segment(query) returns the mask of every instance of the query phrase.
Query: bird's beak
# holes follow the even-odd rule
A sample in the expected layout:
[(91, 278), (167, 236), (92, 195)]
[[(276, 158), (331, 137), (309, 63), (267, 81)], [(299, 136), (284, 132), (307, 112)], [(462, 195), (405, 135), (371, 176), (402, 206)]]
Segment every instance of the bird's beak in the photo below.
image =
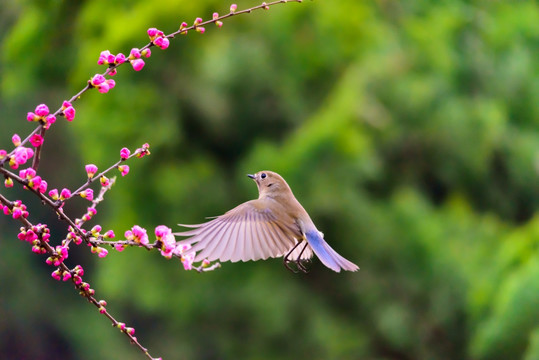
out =
[(249, 174), (247, 174), (248, 177), (252, 179), (255, 179), (255, 175)]

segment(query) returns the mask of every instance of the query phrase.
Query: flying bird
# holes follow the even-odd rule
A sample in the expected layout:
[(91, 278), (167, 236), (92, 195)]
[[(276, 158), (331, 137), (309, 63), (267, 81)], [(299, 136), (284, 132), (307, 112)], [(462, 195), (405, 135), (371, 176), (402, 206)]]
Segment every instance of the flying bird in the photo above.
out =
[[(207, 222), (194, 225), (178, 225), (192, 229), (174, 234), (188, 237), (178, 243), (193, 245), (185, 254), (196, 253), (195, 263), (204, 259), (237, 262), (284, 256), (284, 264), (289, 270), (308, 272), (304, 263), (310, 261), (314, 253), (325, 266), (337, 272), (342, 270), (357, 271), (359, 267), (343, 257), (330, 247), (305, 210), (295, 197), (286, 181), (277, 173), (270, 171), (260, 171), (253, 175), (246, 175), (256, 182), (259, 192), (258, 199), (248, 201)], [(295, 264), (295, 270), (290, 264)]]

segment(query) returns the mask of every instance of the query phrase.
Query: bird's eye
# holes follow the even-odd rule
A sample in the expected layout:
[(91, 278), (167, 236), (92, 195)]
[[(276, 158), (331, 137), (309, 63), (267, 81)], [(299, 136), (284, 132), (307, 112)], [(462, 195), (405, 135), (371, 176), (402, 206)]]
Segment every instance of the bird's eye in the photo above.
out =
[(266, 173), (262, 173), (261, 176), (262, 179), (266, 178), (267, 174), (266, 176)]

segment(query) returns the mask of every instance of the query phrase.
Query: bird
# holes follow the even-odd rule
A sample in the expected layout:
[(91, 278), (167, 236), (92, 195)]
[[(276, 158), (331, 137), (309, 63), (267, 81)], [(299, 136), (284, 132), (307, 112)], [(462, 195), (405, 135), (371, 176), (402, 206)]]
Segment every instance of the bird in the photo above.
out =
[(192, 245), (184, 254), (194, 256), (194, 262), (205, 260), (211, 261), (218, 260), (222, 262), (229, 261), (234, 262), (264, 259), (284, 256), (283, 261), (286, 268), (294, 272), (308, 272), (306, 265), (315, 254), (325, 266), (336, 272), (343, 270), (352, 271), (360, 270), (358, 266), (340, 255), (325, 241), (323, 233), (319, 231), (304, 208), (295, 197), (286, 181), (277, 172), (267, 171), (260, 171), (254, 174), (246, 174), (257, 183), (259, 198), (242, 203), (224, 214), (203, 223), (191, 225), (177, 224), (190, 230), (174, 233), (174, 235), (187, 238), (177, 242), (178, 246)]

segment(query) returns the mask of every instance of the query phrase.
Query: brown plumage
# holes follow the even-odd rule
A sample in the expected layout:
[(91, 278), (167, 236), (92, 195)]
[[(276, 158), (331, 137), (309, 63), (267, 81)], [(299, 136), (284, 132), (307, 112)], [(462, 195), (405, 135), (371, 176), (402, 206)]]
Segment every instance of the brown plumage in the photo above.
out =
[(271, 171), (262, 171), (250, 176), (257, 184), (259, 192), (259, 199), (248, 201), (236, 207), (224, 214), (204, 223), (195, 225), (180, 225), (193, 229), (175, 234), (190, 237), (179, 242), (192, 244), (192, 248), (187, 253), (198, 252), (194, 261), (200, 261), (204, 259), (236, 262), (262, 259), (285, 256), (285, 265), (290, 269), (288, 262), (294, 262), (299, 270), (307, 271), (301, 260), (311, 259), (314, 252), (326, 266), (338, 272), (342, 269), (352, 271), (357, 271), (358, 267), (335, 252), (323, 239), (323, 234), (318, 231), (307, 213), (294, 196), (289, 186), (281, 176)]

